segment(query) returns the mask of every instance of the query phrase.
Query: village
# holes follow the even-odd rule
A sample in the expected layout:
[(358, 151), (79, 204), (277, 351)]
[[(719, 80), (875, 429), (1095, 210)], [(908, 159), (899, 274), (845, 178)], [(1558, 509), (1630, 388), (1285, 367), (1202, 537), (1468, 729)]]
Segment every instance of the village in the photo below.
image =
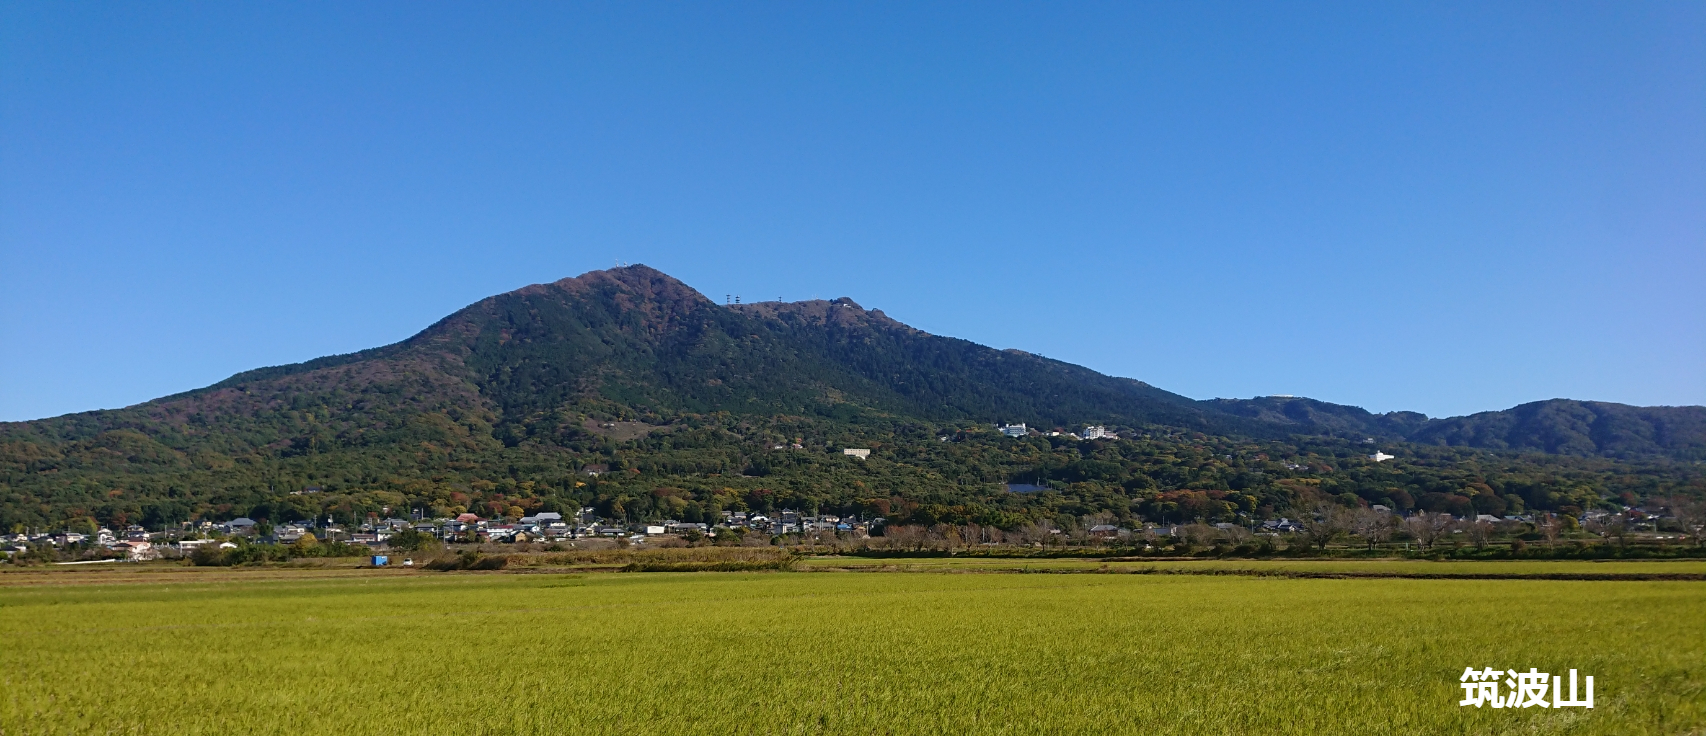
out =
[(467, 512), (453, 518), (409, 519), (371, 515), (361, 524), (340, 524), (331, 519), (274, 524), (243, 517), (219, 522), (204, 520), (153, 530), (134, 524), (119, 530), (21, 532), (0, 536), (0, 554), (9, 559), (32, 555), (64, 564), (191, 558), (200, 549), (228, 550), (245, 545), (290, 545), (307, 550), (322, 544), (335, 545), (347, 556), (421, 549), (427, 540), (443, 545), (538, 544), (544, 550), (616, 546), (632, 548), (684, 546), (706, 544), (849, 546), (874, 548), (1037, 547), (1210, 547), (1267, 539), (1268, 547), (1285, 538), (1288, 546), (1349, 535), (1382, 541), (1412, 538), (1426, 547), (1457, 534), (1473, 545), (1498, 537), (1553, 536), (1567, 526), (1604, 538), (1634, 535), (1669, 538), (1656, 533), (1668, 516), (1660, 510), (1628, 508), (1619, 513), (1591, 509), (1576, 520), (1526, 515), (1457, 517), (1423, 512), (1407, 516), (1378, 505), (1341, 515), (1324, 509), (1312, 518), (1285, 518), (1209, 523), (1118, 525), (1111, 519), (1088, 518), (1070, 528), (1044, 522), (1005, 532), (996, 528), (891, 526), (881, 517), (866, 519), (786, 510), (769, 514), (725, 510), (716, 524), (675, 520), (636, 523), (600, 518), (590, 506), (569, 516), (546, 511), (518, 518), (485, 519)]
[(208, 521), (186, 522), (171, 528), (151, 530), (136, 524), (117, 531), (103, 527), (89, 533), (66, 530), (0, 536), (7, 557), (44, 547), (65, 552), (90, 552), (91, 561), (126, 560), (141, 561), (188, 556), (204, 546), (236, 548), (240, 542), (291, 545), (310, 537), (316, 542), (355, 545), (384, 551), (401, 535), (413, 539), (431, 539), (446, 543), (572, 544), (582, 540), (619, 540), (623, 545), (678, 544), (729, 535), (760, 538), (795, 536), (804, 539), (823, 537), (850, 539), (868, 538), (873, 524), (880, 526), (884, 519), (862, 520), (827, 514), (814, 515), (788, 510), (769, 515), (725, 510), (719, 523), (685, 522), (673, 519), (647, 523), (630, 523), (598, 518), (591, 507), (568, 517), (556, 512), (543, 512), (515, 519), (485, 519), (471, 513), (436, 519), (370, 518), (358, 525), (337, 524), (329, 518), (318, 522), (302, 520), (276, 525), (243, 517), (220, 522)]

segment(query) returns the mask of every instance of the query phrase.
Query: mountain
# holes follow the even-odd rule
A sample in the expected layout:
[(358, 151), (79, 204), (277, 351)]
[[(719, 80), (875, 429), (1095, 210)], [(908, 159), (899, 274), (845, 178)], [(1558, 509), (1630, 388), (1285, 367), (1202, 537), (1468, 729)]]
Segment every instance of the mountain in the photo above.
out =
[(1471, 416), (1435, 419), (1413, 412), (1371, 413), (1357, 407), (1332, 404), (1307, 398), (1270, 396), (1251, 399), (1215, 399), (1202, 403), (1214, 409), (1274, 425), (1289, 426), (1299, 433), (1355, 438), (1363, 437), (1433, 445), (1613, 458), (1666, 457), (1681, 459), (1706, 459), (1706, 406), (1640, 407), (1604, 402), (1589, 402), (1560, 399), (1527, 403), (1507, 410), (1478, 413)]
[[(477, 302), (398, 344), (342, 356), (245, 372), (210, 387), (115, 412), (98, 412), (27, 423), (66, 440), (106, 427), (135, 425), (144, 415), (194, 435), (190, 417), (217, 423), (221, 415), (263, 416), (289, 406), (294, 412), (315, 409), (316, 425), (335, 425), (348, 441), (393, 425), (405, 414), (459, 408), (493, 425), (496, 436), (512, 445), (526, 438), (547, 439), (575, 425), (571, 417), (586, 413), (663, 423), (681, 414), (798, 415), (846, 416), (850, 413), (875, 412), (926, 419), (1068, 425), (1092, 422), (1131, 425), (1159, 424), (1211, 433), (1263, 435), (1274, 428), (1199, 406), (1195, 401), (1131, 379), (1109, 377), (1084, 368), (1014, 350), (999, 350), (918, 331), (848, 299), (721, 306), (665, 274), (644, 266), (632, 266), (524, 288)], [(264, 436), (268, 443), (291, 438)]]
[[(1464, 447), (1657, 461), (1706, 457), (1706, 409), (1552, 401), (1448, 420), (1404, 412), (1381, 414), (1300, 397), (1197, 401), (1137, 381), (1030, 354), (924, 333), (846, 299), (719, 305), (679, 281), (646, 266), (630, 266), (532, 286), (478, 301), (393, 346), (240, 373), (212, 386), (129, 407), (0, 425), (0, 524), (39, 523), (56, 518), (173, 519), (243, 512), (320, 514), (417, 504), (439, 509), (479, 507), (500, 515), (516, 503), (610, 503), (632, 515), (666, 508), (680, 516), (679, 497), (710, 505), (717, 477), (734, 492), (768, 477), (771, 492), (840, 503), (871, 493), (903, 500), (933, 497), (952, 508), (1021, 514), (1017, 500), (971, 502), (965, 494), (1017, 477), (1093, 486), (1118, 495), (1170, 488), (1265, 489), (1284, 504), (1279, 478), (1300, 466), (1336, 468), (1365, 455), (1364, 438), (1422, 447)], [(1057, 457), (1064, 446), (1000, 445), (989, 426), (1011, 421), (1046, 429), (1105, 424), (1153, 443), (1120, 458)], [(583, 479), (594, 468), (624, 469), (655, 489), (621, 488), (613, 478)], [(362, 494), (309, 503), (285, 496), (309, 486)], [(1552, 499), (1544, 469), (1530, 469), (1511, 482)], [(869, 464), (846, 466), (838, 447), (884, 447)], [(1391, 489), (1365, 477), (1345, 484), (1379, 503)], [(1441, 482), (1433, 470), (1410, 479), (1419, 494)], [(1126, 501), (1099, 496), (1080, 507), (1129, 509)], [(792, 445), (822, 454), (771, 456), (769, 450)], [(1580, 471), (1603, 477), (1623, 471), (1593, 464)]]
[(717, 305), (684, 283), (640, 264), (537, 285), (481, 300), (402, 342), (366, 351), (240, 373), (213, 386), (123, 409), (0, 425), (0, 434), (54, 441), (79, 441), (111, 429), (131, 429), (185, 443), (232, 451), (254, 446), (301, 450), (321, 444), (381, 444), (414, 416), (451, 411), (471, 430), (513, 445), (528, 439), (543, 441), (579, 431), (579, 415), (665, 423), (682, 414), (849, 416), (869, 412), (935, 421), (1024, 422), (1045, 428), (1097, 424), (1168, 427), (1212, 434), (1267, 438), (1306, 434), (1577, 455), (1694, 457), (1706, 450), (1706, 407), (1648, 407), (1556, 400), (1458, 418), (1432, 419), (1412, 411), (1381, 414), (1297, 396), (1195, 401), (1141, 382), (1014, 350), (998, 350), (917, 330), (847, 299)]
[(1394, 412), (1374, 414), (1358, 407), (1335, 404), (1302, 397), (1268, 396), (1249, 399), (1216, 399), (1200, 402), (1208, 408), (1287, 428), (1299, 433), (1358, 438), (1405, 439), (1435, 421), (1417, 412)]
[(1661, 455), (1690, 459), (1706, 459), (1706, 406), (1638, 407), (1613, 403), (1556, 399), (1520, 405), (1509, 410), (1481, 413), (1431, 422), (1406, 436), (1409, 441), (1428, 444), (1622, 458)]

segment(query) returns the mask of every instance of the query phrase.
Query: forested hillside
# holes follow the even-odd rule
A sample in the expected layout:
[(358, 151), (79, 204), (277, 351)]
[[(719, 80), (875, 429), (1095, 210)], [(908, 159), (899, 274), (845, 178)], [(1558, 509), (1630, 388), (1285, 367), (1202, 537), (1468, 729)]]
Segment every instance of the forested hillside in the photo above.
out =
[[(247, 515), (275, 520), (417, 508), (432, 513), (472, 509), (485, 515), (592, 504), (617, 515), (696, 517), (720, 508), (819, 507), (917, 520), (956, 519), (1002, 524), (1055, 514), (1269, 514), (1302, 497), (1454, 510), (1549, 508), (1701, 490), (1697, 465), (1703, 433), (1699, 407), (1649, 409), (1569, 402), (1441, 421), (1406, 412), (1382, 415), (1306, 399), (1193, 400), (1135, 381), (1024, 353), (926, 334), (846, 300), (720, 306), (663, 273), (637, 265), (536, 286), (482, 300), (396, 345), (240, 374), (211, 387), (122, 409), (0, 425), (0, 526), (174, 521)], [(990, 427), (1003, 421), (1071, 431), (1091, 423), (1111, 426), (1128, 440), (1079, 442), (1062, 437), (1000, 438)], [(1052, 492), (1020, 495), (1003, 490), (1009, 480), (1051, 486)], [(1367, 437), (1400, 460), (1369, 463)], [(875, 449), (867, 462), (838, 454), (849, 446)]]

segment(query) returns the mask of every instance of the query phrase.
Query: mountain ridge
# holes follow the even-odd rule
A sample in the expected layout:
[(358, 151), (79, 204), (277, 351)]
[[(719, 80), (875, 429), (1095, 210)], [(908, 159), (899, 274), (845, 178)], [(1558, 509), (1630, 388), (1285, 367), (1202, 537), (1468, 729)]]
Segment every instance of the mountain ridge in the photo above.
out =
[(244, 371), (209, 386), (118, 409), (0, 424), (0, 429), (52, 423), (85, 424), (69, 417), (100, 417), (188, 401), (213, 407), (254, 406), (229, 392), (332, 369), (350, 387), (397, 384), (405, 374), (469, 408), (487, 411), (494, 426), (537, 436), (551, 412), (577, 402), (625, 404), (641, 414), (712, 411), (806, 413), (839, 403), (931, 419), (1027, 422), (1050, 426), (1091, 423), (1153, 424), (1226, 435), (1277, 437), (1292, 433), (1584, 456), (1666, 456), (1684, 459), (1706, 457), (1706, 407), (1636, 407), (1606, 402), (1553, 399), (1459, 417), (1431, 418), (1416, 412), (1375, 412), (1300, 396), (1194, 400), (1145, 383), (1026, 353), (923, 332), (847, 298), (720, 305), (677, 279), (642, 264), (534, 284), (479, 300), (397, 343), (345, 354)]

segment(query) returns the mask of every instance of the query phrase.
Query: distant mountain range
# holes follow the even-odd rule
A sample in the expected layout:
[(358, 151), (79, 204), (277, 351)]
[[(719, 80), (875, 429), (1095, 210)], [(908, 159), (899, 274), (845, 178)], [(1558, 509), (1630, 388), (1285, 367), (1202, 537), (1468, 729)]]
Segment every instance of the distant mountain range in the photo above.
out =
[(372, 445), (400, 439), (399, 429), (427, 414), (454, 413), (464, 430), (513, 446), (581, 431), (577, 417), (595, 415), (662, 423), (683, 413), (846, 417), (868, 411), (935, 421), (1025, 422), (1038, 427), (1071, 427), (1091, 423), (1135, 427), (1156, 426), (1223, 436), (1271, 438), (1300, 434), (1583, 456), (1706, 459), (1706, 406), (1650, 407), (1556, 399), (1462, 417), (1434, 419), (1412, 412), (1371, 413), (1359, 408), (1296, 397), (1193, 400), (1132, 379), (1107, 376), (1074, 364), (925, 333), (847, 299), (719, 305), (674, 278), (639, 264), (528, 287), (481, 300), (396, 345), (241, 373), (212, 386), (126, 408), (0, 425), (0, 438), (30, 439), (38, 445), (85, 441), (114, 429), (134, 429), (182, 450), (201, 448), (227, 453), (262, 447), (288, 453), (335, 445)]

